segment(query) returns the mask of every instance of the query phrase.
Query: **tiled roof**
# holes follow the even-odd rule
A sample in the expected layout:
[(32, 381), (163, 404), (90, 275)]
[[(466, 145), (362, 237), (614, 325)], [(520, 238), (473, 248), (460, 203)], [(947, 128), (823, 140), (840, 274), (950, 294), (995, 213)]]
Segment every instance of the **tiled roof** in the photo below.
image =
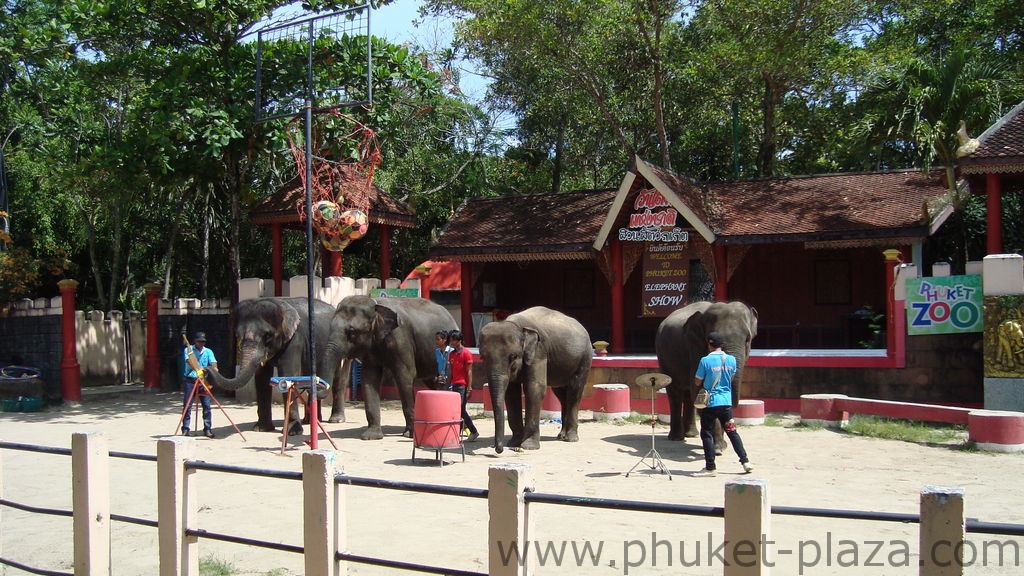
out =
[(978, 137), (979, 146), (972, 153), (960, 159), (958, 163), (963, 173), (986, 173), (997, 167), (996, 172), (1008, 171), (1013, 172), (1024, 171), (1024, 103), (1023, 101)]
[[(256, 204), (249, 212), (250, 221), (254, 224), (263, 225), (278, 223), (288, 226), (297, 226), (305, 221), (300, 218), (300, 212), (304, 209), (305, 203), (304, 188), (300, 179), (296, 178), (281, 186), (276, 193)], [(367, 216), (371, 224), (385, 224), (398, 227), (410, 228), (415, 226), (415, 214), (406, 204), (396, 199), (374, 184), (369, 194), (369, 210)]]
[[(713, 240), (728, 244), (829, 241), (886, 238), (920, 239), (928, 236), (950, 213), (942, 171), (925, 174), (919, 171), (838, 174), (703, 184), (644, 163), (643, 167), (684, 204), (694, 218), (706, 219), (694, 228), (707, 230)], [(614, 214), (614, 228), (623, 225), (637, 192), (652, 187), (639, 175), (627, 189), (501, 197), (465, 201), (429, 253), (434, 259), (476, 260), (587, 257), (620, 193), (625, 195), (618, 214)]]
[(942, 170), (926, 174), (919, 171), (834, 174), (774, 179), (713, 183), (707, 184), (707, 190), (719, 208), (721, 217), (711, 225), (717, 237), (727, 243), (746, 243), (772, 241), (796, 241), (897, 235), (926, 236), (928, 227), (938, 215), (940, 203), (946, 192)]
[(605, 190), (508, 196), (469, 200), (460, 207), (429, 252), (432, 258), (467, 260), (473, 255), (516, 255), (516, 259), (569, 257), (591, 251), (590, 246), (612, 204), (616, 190)]

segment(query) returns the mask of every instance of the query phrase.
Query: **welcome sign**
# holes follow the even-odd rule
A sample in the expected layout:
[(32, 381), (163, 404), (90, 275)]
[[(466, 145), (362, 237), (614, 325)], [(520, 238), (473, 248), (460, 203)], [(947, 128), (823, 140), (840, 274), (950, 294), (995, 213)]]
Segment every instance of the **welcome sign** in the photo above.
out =
[(909, 335), (979, 332), (983, 331), (983, 299), (981, 275), (964, 275), (962, 276), (934, 277), (908, 279), (906, 283), (906, 303), (907, 325)]

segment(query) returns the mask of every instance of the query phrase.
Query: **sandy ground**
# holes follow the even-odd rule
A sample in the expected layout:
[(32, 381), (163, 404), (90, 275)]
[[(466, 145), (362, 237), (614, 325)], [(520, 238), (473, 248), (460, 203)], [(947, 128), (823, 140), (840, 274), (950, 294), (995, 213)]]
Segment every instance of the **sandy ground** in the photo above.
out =
[[(452, 465), (437, 466), (430, 452), (419, 451), (413, 463), (411, 440), (401, 437), (401, 412), (393, 401), (382, 414), (386, 437), (381, 441), (358, 440), (366, 419), (359, 404), (348, 405), (349, 423), (328, 425), (349, 475), (478, 488), (487, 487), (487, 467), (500, 461), (530, 464), (538, 493), (722, 506), (725, 482), (742, 475), (732, 451), (720, 458), (718, 478), (694, 478), (704, 461), (696, 439), (669, 443), (664, 425), (657, 428), (656, 446), (671, 471), (672, 479), (644, 464), (628, 477), (624, 475), (652, 447), (649, 424), (582, 422), (578, 444), (555, 441), (560, 424), (545, 423), (541, 450), (497, 455), (490, 446), (494, 420), (477, 419), (483, 438), (470, 446), (464, 464), (457, 454), (445, 453)], [(827, 430), (796, 427), (791, 414), (776, 425), (740, 428), (756, 470), (749, 476), (768, 480), (771, 505), (917, 513), (921, 489), (928, 485), (955, 486), (965, 489), (967, 517), (984, 521), (1024, 524), (1024, 456), (973, 452), (950, 445), (924, 445), (859, 437)], [(722, 574), (721, 562), (708, 554), (721, 544), (722, 519), (537, 504), (531, 507), (541, 551), (566, 552), (559, 563), (552, 554), (537, 568), (537, 574)], [(485, 571), (487, 512), (485, 500), (353, 487), (347, 488), (349, 552), (473, 571)], [(918, 525), (775, 515), (771, 534), (776, 574), (917, 575)], [(156, 455), (157, 440), (173, 433), (180, 413), (178, 394), (158, 393), (88, 401), (77, 407), (26, 413), (0, 413), (0, 440), (69, 448), (73, 431), (102, 431), (112, 451)], [(300, 495), (295, 481), (202, 471), (197, 474), (200, 529), (301, 546)], [(282, 457), (279, 434), (250, 432), (256, 406), (225, 400), (225, 409), (246, 435), (244, 442), (220, 411), (214, 410), (217, 439), (196, 438), (197, 458), (210, 462), (298, 472), (305, 447), (295, 436)], [(0, 555), (43, 569), (71, 571), (71, 519), (1, 508)], [(71, 509), (69, 457), (0, 449), (3, 498), (30, 505)], [(155, 463), (114, 457), (111, 461), (112, 513), (155, 520)], [(200, 557), (228, 564), (237, 574), (282, 576), (303, 573), (300, 555), (201, 539)], [(157, 574), (156, 530), (115, 521), (112, 536), (113, 575)], [(1024, 559), (1024, 539), (980, 534), (968, 536), (977, 556), (967, 574), (1020, 574)], [(353, 564), (349, 574), (392, 574), (394, 570)], [(1000, 567), (992, 542), (1005, 543)], [(0, 575), (24, 572), (0, 566)], [(681, 569), (681, 562), (698, 565)]]

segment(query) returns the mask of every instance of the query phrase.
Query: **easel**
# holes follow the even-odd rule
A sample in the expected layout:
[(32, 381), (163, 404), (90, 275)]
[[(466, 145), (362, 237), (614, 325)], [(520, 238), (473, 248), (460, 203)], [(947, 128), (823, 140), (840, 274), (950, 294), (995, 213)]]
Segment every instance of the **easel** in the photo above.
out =
[(230, 417), (212, 391), (212, 387), (207, 384), (203, 375), (204, 371), (200, 365), (186, 336), (181, 334), (187, 351), (186, 360), (190, 367), (196, 372), (197, 376), (186, 400), (180, 417), (175, 430), (175, 434), (179, 433), (181, 425), (188, 410), (195, 408), (194, 419), (198, 422), (200, 415), (199, 409), (201, 397), (206, 396), (210, 397), (243, 440), (247, 441), (241, 431)]
[(650, 389), (651, 399), (651, 448), (630, 470), (625, 473), (626, 478), (641, 464), (646, 464), (646, 459), (650, 459), (649, 469), (659, 469), (663, 474), (667, 474), (671, 480), (672, 476), (655, 447), (655, 425), (657, 420), (657, 416), (655, 404), (656, 391), (667, 386), (671, 383), (671, 377), (660, 373), (646, 373), (637, 377), (635, 381), (636, 385), (640, 387), (646, 387)]
[[(286, 377), (271, 377), (271, 383), (284, 397), (284, 405), (285, 417), (283, 427), (281, 451), (282, 456), (287, 445), (291, 403), (297, 400), (301, 402), (307, 411), (309, 411), (309, 404), (302, 392), (311, 393), (312, 389), (310, 376), (302, 376)], [(310, 422), (315, 420), (317, 430), (311, 430), (311, 437), (322, 432), (334, 448), (339, 450), (334, 441), (324, 428), (320, 419), (311, 417)], [(317, 376), (317, 391), (318, 397), (325, 397), (331, 385)]]

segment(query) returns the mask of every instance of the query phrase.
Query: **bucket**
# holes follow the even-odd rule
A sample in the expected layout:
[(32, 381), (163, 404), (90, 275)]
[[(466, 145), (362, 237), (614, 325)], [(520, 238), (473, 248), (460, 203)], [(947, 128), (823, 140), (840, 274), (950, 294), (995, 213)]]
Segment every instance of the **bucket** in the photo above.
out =
[(421, 390), (416, 393), (414, 408), (414, 443), (420, 447), (439, 448), (458, 447), (460, 441), (459, 437), (462, 425), (461, 416), (461, 395), (452, 391)]
[(21, 410), (25, 412), (35, 412), (39, 411), (43, 404), (43, 398), (39, 397), (21, 397)]
[(15, 398), (6, 398), (2, 399), (2, 408), (3, 412), (19, 412), (21, 409), (21, 400), (19, 396)]

